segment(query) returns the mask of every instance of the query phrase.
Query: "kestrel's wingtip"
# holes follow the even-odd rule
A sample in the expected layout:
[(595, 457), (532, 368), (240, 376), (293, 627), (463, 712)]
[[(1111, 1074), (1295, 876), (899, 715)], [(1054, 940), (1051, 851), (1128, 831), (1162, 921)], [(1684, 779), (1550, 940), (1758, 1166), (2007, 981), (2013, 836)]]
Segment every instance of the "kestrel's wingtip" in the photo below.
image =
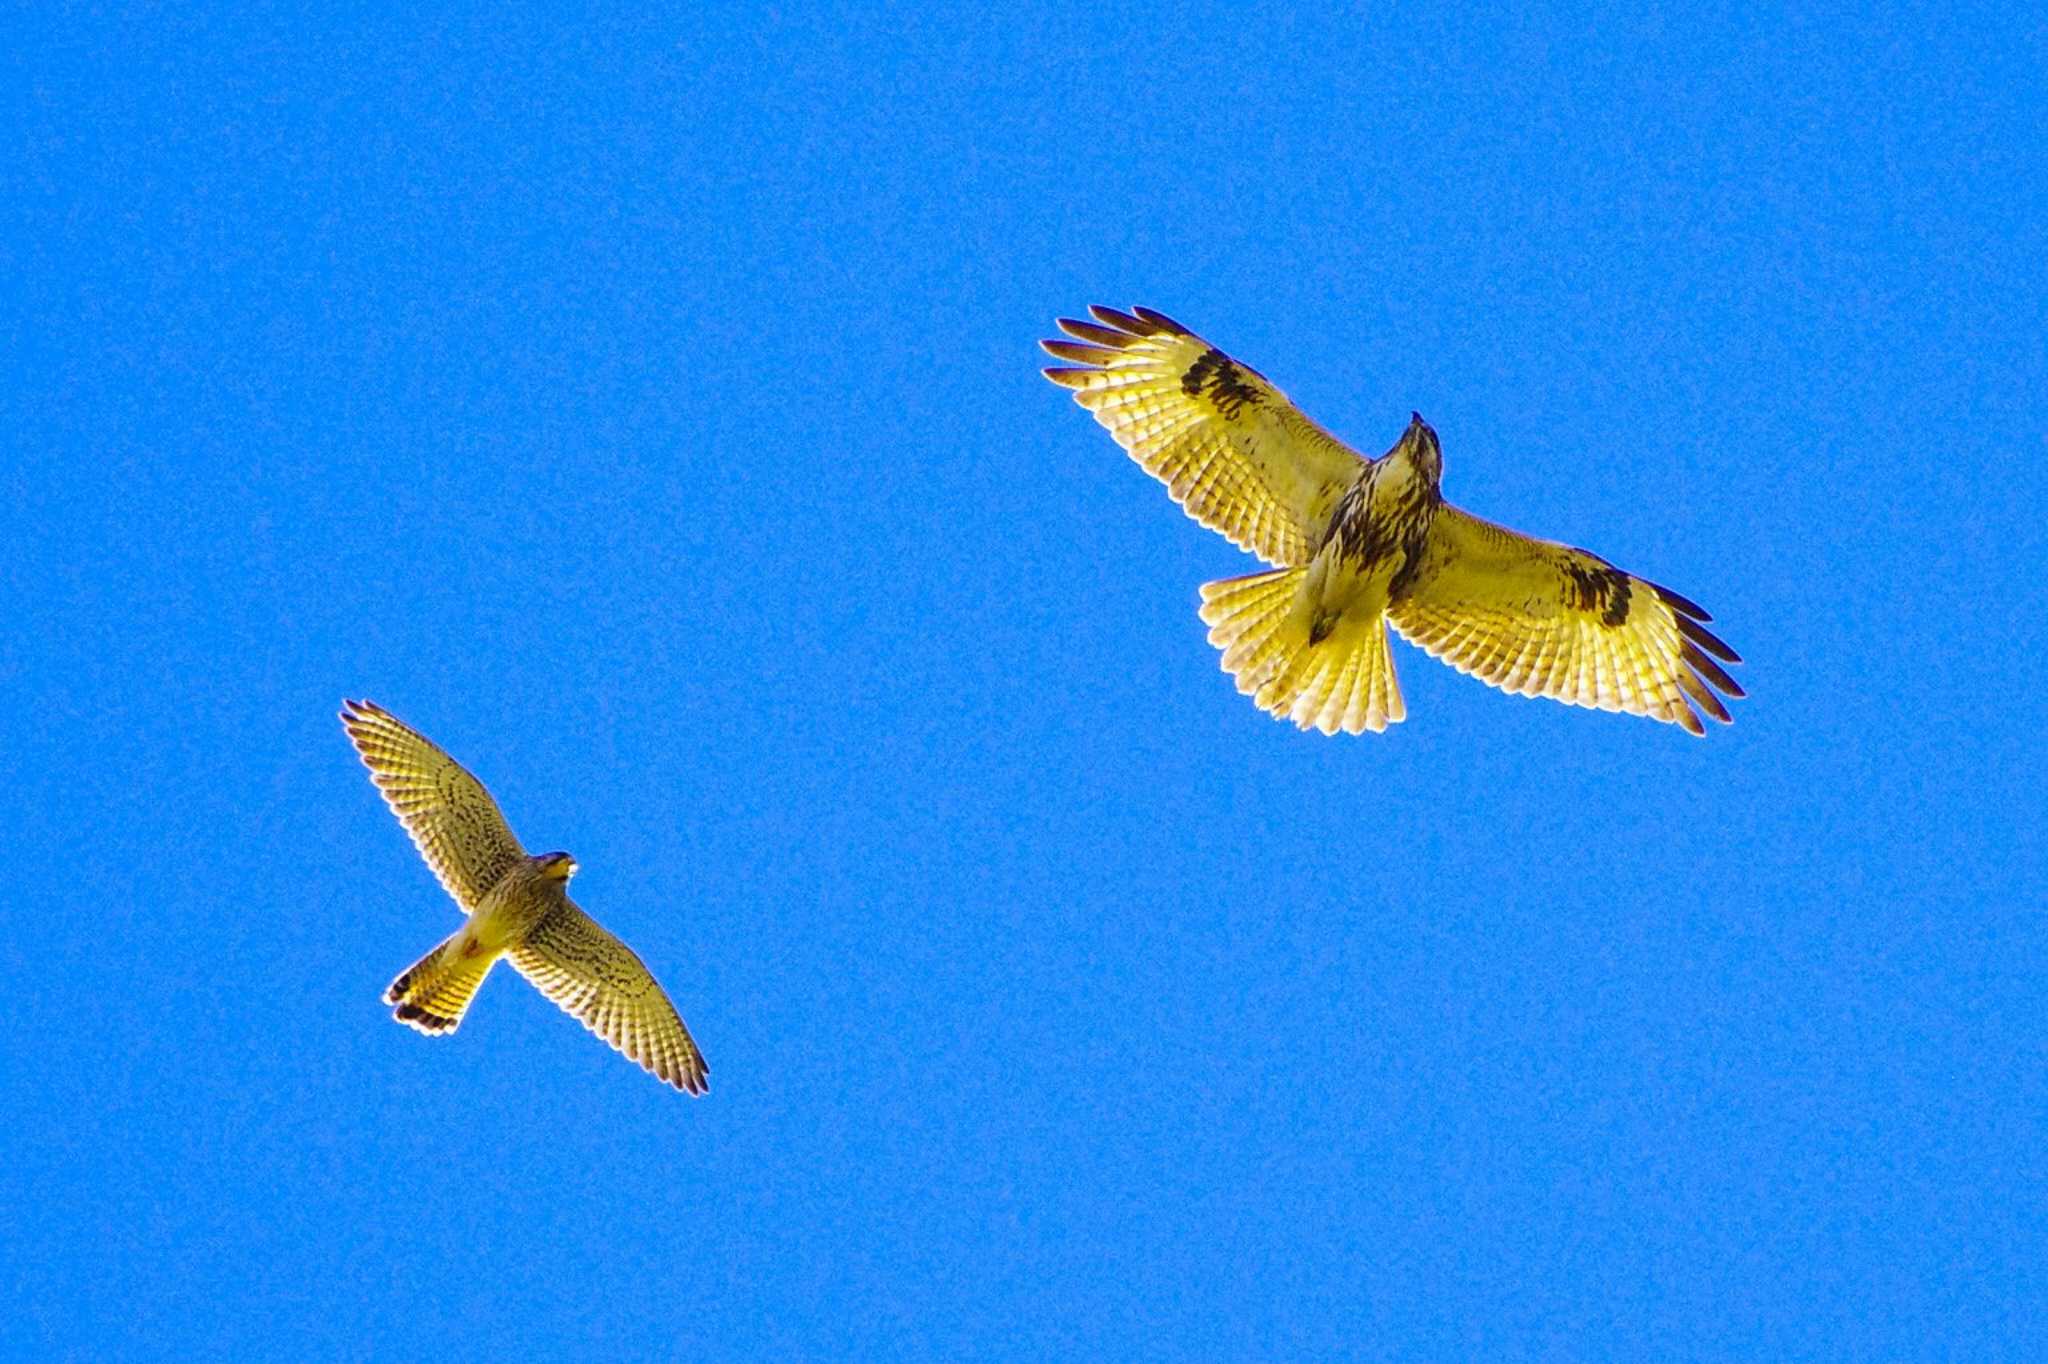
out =
[(392, 719), (391, 713), (367, 698), (358, 699), (345, 697), (342, 701), (339, 716), (345, 725), (351, 726), (379, 719)]
[(379, 735), (387, 733), (394, 726), (404, 728), (394, 715), (367, 699), (344, 698), (338, 717), (348, 738), (366, 764), (376, 769), (364, 745), (374, 742)]

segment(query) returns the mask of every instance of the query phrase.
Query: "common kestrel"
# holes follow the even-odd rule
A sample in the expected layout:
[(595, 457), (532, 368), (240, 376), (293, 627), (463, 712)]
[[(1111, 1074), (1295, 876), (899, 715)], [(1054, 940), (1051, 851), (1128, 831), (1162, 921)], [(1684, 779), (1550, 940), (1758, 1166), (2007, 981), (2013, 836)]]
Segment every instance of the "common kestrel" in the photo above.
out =
[(1709, 613), (1681, 595), (1622, 571), (1588, 551), (1521, 535), (1442, 502), (1439, 439), (1418, 413), (1384, 457), (1365, 459), (1304, 415), (1268, 380), (1156, 311), (1140, 307), (1131, 314), (1097, 306), (1092, 321), (1057, 320), (1070, 339), (1042, 341), (1045, 351), (1076, 366), (1047, 368), (1045, 376), (1065, 388), (1198, 521), (1278, 567), (1272, 571), (1203, 584), (1201, 615), (1239, 689), (1272, 714), (1327, 733), (1377, 731), (1406, 717), (1382, 621), (1439, 659), (1502, 690), (1677, 723), (1696, 736), (1705, 730), (1690, 701), (1722, 723), (1732, 719), (1714, 689), (1739, 698), (1745, 692), (1714, 659), (1739, 663), (1738, 655), (1704, 626)]
[(550, 999), (619, 1051), (671, 1086), (699, 1096), (708, 1090), (708, 1066), (669, 1000), (637, 955), (567, 898), (566, 887), (578, 864), (564, 851), (528, 857), (484, 786), (433, 743), (369, 701), (344, 701), (340, 719), (375, 784), (449, 894), (470, 918), (467, 924), (398, 977), (385, 993), (397, 1019), (430, 1036), (451, 1033), (458, 1027), (478, 988), (501, 955)]

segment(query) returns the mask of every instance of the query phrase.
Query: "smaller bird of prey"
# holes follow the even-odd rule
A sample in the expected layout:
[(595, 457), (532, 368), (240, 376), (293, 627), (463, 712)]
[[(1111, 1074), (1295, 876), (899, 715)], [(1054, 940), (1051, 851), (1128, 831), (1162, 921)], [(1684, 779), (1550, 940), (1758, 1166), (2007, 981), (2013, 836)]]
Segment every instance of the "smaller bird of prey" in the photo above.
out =
[(578, 864), (564, 851), (527, 856), (487, 790), (439, 747), (369, 701), (344, 701), (340, 719), (374, 782), (443, 886), (470, 918), (466, 925), (396, 978), (384, 995), (398, 1020), (430, 1036), (454, 1032), (484, 979), (502, 956), (551, 1000), (616, 1049), (668, 1084), (698, 1096), (708, 1091), (708, 1066), (669, 1000), (638, 956), (568, 899), (566, 887)]
[(1386, 637), (1385, 623), (1432, 655), (1505, 691), (1651, 717), (1705, 733), (1694, 705), (1724, 724), (1732, 719), (1714, 689), (1739, 698), (1745, 693), (1715, 660), (1741, 660), (1705, 626), (1709, 613), (1677, 593), (1628, 574), (1587, 551), (1518, 534), (1450, 506), (1440, 496), (1442, 458), (1437, 436), (1418, 414), (1384, 457), (1365, 459), (1308, 418), (1271, 382), (1158, 312), (1140, 307), (1130, 314), (1097, 306), (1093, 322), (1058, 319), (1070, 339), (1042, 341), (1045, 351), (1074, 365), (1046, 369), (1195, 519), (1276, 566), (1276, 570), (1203, 584), (1201, 616), (1239, 690), (1274, 715), (1326, 733), (1378, 731), (1406, 717)]

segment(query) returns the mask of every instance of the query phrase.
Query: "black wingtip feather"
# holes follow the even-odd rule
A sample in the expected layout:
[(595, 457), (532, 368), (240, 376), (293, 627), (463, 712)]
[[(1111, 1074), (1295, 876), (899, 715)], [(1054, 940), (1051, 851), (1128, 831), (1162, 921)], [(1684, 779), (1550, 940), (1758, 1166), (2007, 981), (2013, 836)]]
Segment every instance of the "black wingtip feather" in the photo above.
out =
[(1693, 701), (1703, 708), (1717, 721), (1724, 724), (1732, 724), (1732, 716), (1721, 701), (1699, 676), (1690, 670), (1680, 669), (1675, 673), (1680, 686)]
[(1150, 325), (1131, 315), (1103, 305), (1090, 305), (1089, 312), (1099, 322), (1120, 330), (1132, 336), (1141, 337), (1152, 334), (1155, 329)]
[(1681, 651), (1682, 660), (1713, 685), (1731, 697), (1742, 698), (1746, 696), (1744, 690), (1714, 661), (1688, 641)]
[(1136, 316), (1156, 329), (1180, 335), (1191, 335), (1188, 329), (1173, 319), (1155, 310), (1140, 305), (1133, 309)]
[(1714, 634), (1689, 617), (1678, 614), (1675, 618), (1683, 634), (1702, 649), (1729, 663), (1739, 663), (1743, 660), (1736, 652)]
[(1053, 340), (1041, 340), (1040, 345), (1048, 353), (1060, 359), (1101, 367), (1117, 359), (1120, 354), (1118, 350), (1099, 345), (1075, 341)]
[(1131, 345), (1132, 337), (1127, 333), (1080, 320), (1062, 317), (1056, 320), (1056, 325), (1070, 336), (1086, 341), (1121, 349)]
[(1651, 588), (1665, 603), (1684, 615), (1703, 622), (1711, 621), (1713, 617), (1706, 610), (1682, 595), (1659, 584), (1650, 583)]

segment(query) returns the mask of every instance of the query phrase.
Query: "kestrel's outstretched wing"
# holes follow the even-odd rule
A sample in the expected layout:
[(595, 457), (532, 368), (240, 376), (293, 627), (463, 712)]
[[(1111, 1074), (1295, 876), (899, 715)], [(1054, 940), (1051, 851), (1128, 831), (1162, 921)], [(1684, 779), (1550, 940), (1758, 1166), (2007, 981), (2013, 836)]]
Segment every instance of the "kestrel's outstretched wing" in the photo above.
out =
[(483, 785), (433, 743), (370, 701), (344, 701), (341, 719), (350, 738), (382, 794), (445, 889), (466, 913), (472, 913), (487, 891), (526, 854)]
[(508, 960), (540, 991), (617, 1050), (674, 1087), (699, 1096), (708, 1090), (708, 1067), (671, 1002), (635, 953), (566, 898), (534, 927), (523, 942), (509, 949)]
[(1738, 655), (1702, 625), (1710, 615), (1682, 596), (1621, 571), (1586, 551), (1527, 537), (1445, 505), (1435, 518), (1419, 565), (1405, 591), (1397, 590), (1388, 615), (1402, 635), (1434, 656), (1509, 693), (1547, 696), (1567, 703), (1648, 716), (1702, 735), (1705, 728), (1686, 698), (1724, 724), (1732, 718), (1713, 688), (1737, 698), (1745, 693), (1713, 659), (1739, 663)]
[(1272, 383), (1158, 312), (1140, 307), (1132, 315), (1096, 305), (1090, 309), (1098, 323), (1059, 319), (1058, 326), (1078, 341), (1042, 340), (1046, 352), (1084, 367), (1048, 367), (1046, 377), (1069, 389), (1142, 467), (1162, 481), (1188, 515), (1270, 562), (1287, 568), (1308, 563), (1336, 501), (1360, 472), (1361, 457), (1299, 411)]

